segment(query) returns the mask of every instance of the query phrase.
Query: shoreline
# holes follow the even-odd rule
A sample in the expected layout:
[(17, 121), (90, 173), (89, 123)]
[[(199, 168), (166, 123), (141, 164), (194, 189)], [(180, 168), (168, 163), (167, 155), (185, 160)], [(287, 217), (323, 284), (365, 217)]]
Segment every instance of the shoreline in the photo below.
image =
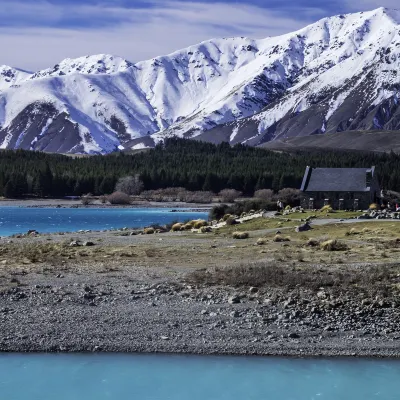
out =
[[(0, 295), (0, 352), (46, 353), (85, 353), (89, 352), (253, 356), (264, 356), (306, 358), (358, 357), (396, 359), (400, 358), (400, 338), (396, 332), (400, 316), (398, 308), (379, 308), (375, 311), (361, 312), (360, 299), (346, 299), (347, 304), (339, 316), (329, 312), (316, 317), (311, 308), (321, 307), (323, 302), (316, 299), (311, 300), (312, 307), (303, 308), (301, 299), (297, 300), (290, 306), (285, 305), (293, 300), (294, 292), (275, 293), (263, 290), (256, 296), (250, 294), (248, 288), (238, 289), (226, 286), (193, 286), (187, 283), (180, 272), (171, 268), (161, 274), (153, 267), (142, 267), (98, 270), (100, 266), (91, 265), (88, 269), (73, 272), (47, 267), (40, 273), (21, 271), (9, 276), (9, 281), (19, 282)], [(380, 328), (374, 332), (376, 314), (381, 315), (379, 322)], [(233, 296), (240, 296), (240, 303), (232, 304), (229, 299)], [(272, 306), (264, 300), (276, 296)], [(357, 312), (363, 316), (353, 319)], [(343, 325), (345, 319), (353, 321)]]
[(200, 203), (170, 202), (159, 202), (149, 201), (137, 202), (133, 201), (132, 204), (126, 205), (119, 205), (103, 204), (98, 200), (92, 204), (88, 205), (83, 205), (80, 200), (52, 199), (27, 199), (25, 200), (0, 200), (0, 207), (31, 208), (88, 208), (86, 209), (95, 208), (103, 209), (136, 208), (158, 208), (162, 209), (164, 208), (196, 210), (210, 209), (218, 203), (208, 203), (204, 204)]
[[(267, 249), (254, 244), (260, 232), (242, 242), (222, 233), (203, 234), (184, 232), (132, 236), (128, 232), (77, 232), (72, 235), (49, 234), (0, 239), (0, 352), (62, 352), (153, 353), (295, 357), (339, 357), (400, 358), (400, 298), (397, 293), (377, 290), (387, 284), (396, 285), (399, 280), (397, 261), (386, 254), (386, 261), (362, 261), (359, 257), (353, 262), (335, 264), (333, 258), (341, 255), (328, 254), (328, 264), (295, 258), (279, 261), (279, 265), (289, 274), (283, 284), (231, 284), (213, 280), (211, 274), (225, 266), (235, 269), (245, 262), (275, 266), (278, 262), (273, 256), (273, 250), (290, 255), (296, 248), (296, 241), (291, 250), (286, 250), (288, 244), (269, 242)], [(361, 286), (334, 284), (338, 271), (342, 274), (368, 274), (357, 281)], [(318, 286), (307, 284), (306, 275), (297, 275), (296, 271), (309, 272), (318, 279)], [(389, 271), (383, 275), (384, 284), (378, 285), (379, 274), (371, 275), (370, 266)], [(315, 260), (326, 255), (317, 250)]]

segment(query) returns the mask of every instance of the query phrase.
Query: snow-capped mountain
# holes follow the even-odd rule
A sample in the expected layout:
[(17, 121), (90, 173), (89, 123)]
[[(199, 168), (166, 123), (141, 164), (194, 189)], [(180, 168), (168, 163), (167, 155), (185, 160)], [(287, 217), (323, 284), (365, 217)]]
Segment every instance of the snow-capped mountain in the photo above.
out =
[(134, 64), (121, 58), (107, 55), (90, 56), (64, 60), (52, 68), (30, 74), (7, 67), (0, 67), (0, 148), (20, 148), (73, 153), (106, 153), (117, 149), (148, 147), (168, 136), (197, 137), (203, 140), (241, 142), (257, 145), (267, 141), (289, 137), (329, 133), (347, 130), (400, 129), (400, 109), (398, 105), (400, 84), (400, 12), (380, 8), (373, 11), (325, 18), (294, 33), (258, 40), (243, 38), (214, 39), (165, 56)]

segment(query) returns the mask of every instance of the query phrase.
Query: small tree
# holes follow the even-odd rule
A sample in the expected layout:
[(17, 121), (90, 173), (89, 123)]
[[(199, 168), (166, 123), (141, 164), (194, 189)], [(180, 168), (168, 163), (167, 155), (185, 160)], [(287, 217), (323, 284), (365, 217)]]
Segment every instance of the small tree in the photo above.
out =
[(300, 197), (301, 193), (300, 190), (295, 189), (291, 188), (284, 188), (278, 192), (278, 197), (285, 205), (289, 205), (293, 207), (299, 205), (300, 203)]
[(268, 201), (272, 201), (274, 196), (274, 192), (270, 189), (259, 189), (261, 190), (257, 190), (254, 194), (254, 197), (260, 199)]
[(109, 200), (110, 204), (117, 205), (126, 205), (131, 203), (131, 201), (130, 196), (125, 193), (121, 192), (115, 192), (108, 196), (108, 202)]
[(232, 203), (233, 202), (242, 195), (242, 193), (234, 189), (223, 189), (223, 190), (219, 192), (219, 196), (221, 197), (223, 202), (228, 202)]
[(144, 185), (139, 175), (134, 175), (136, 176), (128, 176), (120, 178), (117, 183), (115, 187), (115, 191), (118, 192), (122, 192), (128, 195), (137, 195), (141, 193), (143, 191)]

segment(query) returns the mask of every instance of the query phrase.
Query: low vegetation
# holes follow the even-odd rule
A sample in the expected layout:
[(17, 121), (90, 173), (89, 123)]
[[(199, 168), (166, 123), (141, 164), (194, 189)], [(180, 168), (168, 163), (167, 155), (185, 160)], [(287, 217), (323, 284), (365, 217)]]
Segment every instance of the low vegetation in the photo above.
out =
[(321, 267), (317, 269), (313, 266), (303, 265), (299, 267), (285, 264), (277, 265), (276, 263), (258, 262), (231, 267), (197, 270), (189, 275), (189, 279), (197, 284), (241, 286), (270, 287), (290, 289), (296, 288), (310, 290), (316, 292), (325, 288), (334, 293), (365, 293), (371, 295), (386, 296), (390, 293), (399, 291), (394, 282), (398, 272), (398, 266), (373, 266), (354, 269), (345, 267), (339, 268)]

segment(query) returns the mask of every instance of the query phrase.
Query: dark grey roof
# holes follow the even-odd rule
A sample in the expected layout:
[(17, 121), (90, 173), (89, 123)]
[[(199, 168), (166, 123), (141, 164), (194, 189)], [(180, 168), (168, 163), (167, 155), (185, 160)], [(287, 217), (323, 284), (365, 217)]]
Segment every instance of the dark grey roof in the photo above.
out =
[(307, 167), (301, 189), (302, 191), (313, 192), (323, 191), (324, 192), (355, 192), (370, 191), (370, 187), (367, 184), (367, 173), (371, 173), (371, 178), (373, 177), (375, 168), (313, 168)]

